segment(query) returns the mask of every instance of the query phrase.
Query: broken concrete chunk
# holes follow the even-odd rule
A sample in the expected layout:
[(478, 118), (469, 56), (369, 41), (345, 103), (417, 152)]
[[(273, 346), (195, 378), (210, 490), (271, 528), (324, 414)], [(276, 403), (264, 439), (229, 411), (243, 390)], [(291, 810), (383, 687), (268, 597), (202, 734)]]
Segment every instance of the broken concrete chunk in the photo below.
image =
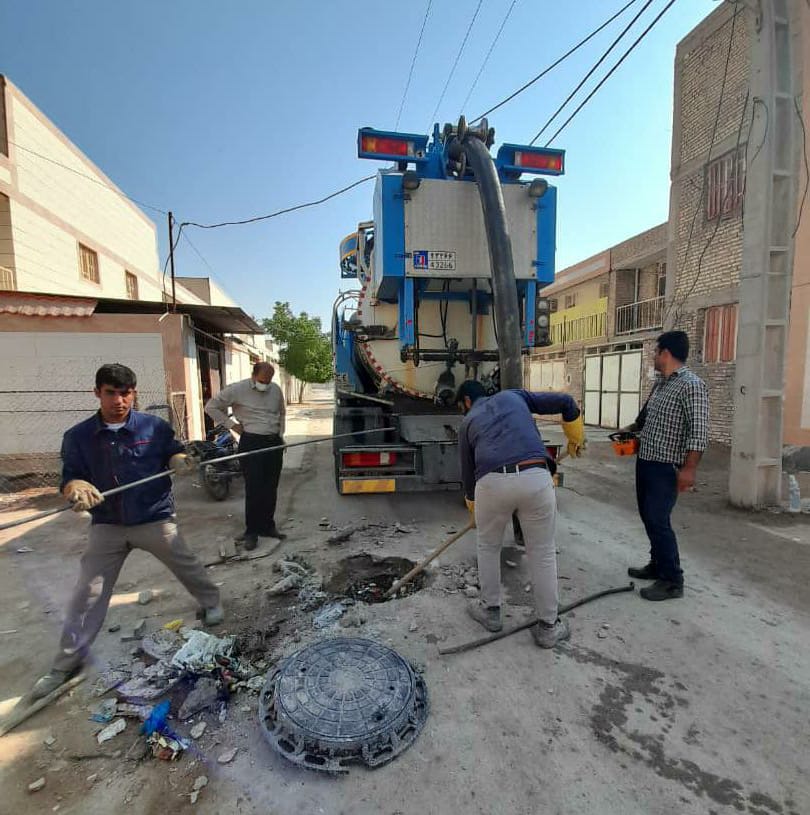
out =
[(97, 740), (99, 744), (103, 743), (110, 740), (121, 733), (126, 729), (126, 722), (124, 718), (119, 718), (103, 729), (97, 734)]
[(39, 791), (44, 788), (46, 784), (46, 780), (44, 777), (40, 777), (40, 778), (36, 780), (28, 785), (28, 791), (31, 793)]
[(216, 703), (219, 690), (216, 680), (209, 677), (203, 677), (198, 680), (195, 686), (187, 696), (179, 710), (178, 717), (182, 720), (186, 720), (201, 711), (210, 708)]
[(49, 747), (53, 745), (56, 741), (56, 740), (55, 736), (49, 735), (43, 739), (43, 743), (47, 746)]
[(115, 624), (111, 624), (108, 628), (109, 633), (115, 633), (119, 631), (121, 629), (121, 625), (117, 623), (113, 623)]
[(131, 630), (122, 635), (121, 640), (125, 642), (130, 641), (142, 639), (146, 628), (147, 620), (146, 618), (140, 618), (136, 623)]
[(238, 747), (227, 750), (217, 758), (218, 764), (226, 764), (231, 762), (235, 757), (238, 751)]
[(125, 681), (130, 676), (127, 672), (116, 670), (110, 670), (100, 675), (93, 686), (93, 695), (97, 697), (103, 696), (109, 691), (115, 688)]
[(474, 598), (478, 597), (480, 592), (478, 588), (472, 585), (465, 585), (463, 592), (466, 597), (470, 598)]
[(151, 602), (154, 596), (152, 590), (143, 590), (138, 595), (137, 602), (141, 605), (145, 605)]
[(191, 737), (195, 740), (201, 738), (205, 731), (207, 727), (207, 723), (203, 721), (199, 722), (192, 727), (190, 733)]
[(219, 543), (219, 549), (218, 547), (219, 556), (224, 560), (235, 558), (237, 555), (236, 542), (229, 539)]
[(208, 778), (204, 775), (197, 777), (194, 782), (193, 786), (193, 790), (198, 791), (207, 786), (208, 782)]

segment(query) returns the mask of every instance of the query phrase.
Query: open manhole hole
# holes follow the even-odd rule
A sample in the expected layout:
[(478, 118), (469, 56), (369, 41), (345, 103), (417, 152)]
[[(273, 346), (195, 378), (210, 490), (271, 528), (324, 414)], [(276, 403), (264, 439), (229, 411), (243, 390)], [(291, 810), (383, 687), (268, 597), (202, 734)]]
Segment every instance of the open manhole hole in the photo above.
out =
[(270, 671), (259, 699), (259, 722), (269, 743), (288, 760), (302, 767), (333, 773), (346, 773), (351, 764), (364, 764), (369, 767), (379, 766), (393, 759), (413, 743), (424, 725), (428, 714), (427, 688), (423, 679), (402, 656), (390, 648), (366, 639), (340, 637), (313, 644), (291, 655)]
[[(385, 602), (384, 594), (395, 582), (403, 577), (417, 564), (413, 561), (400, 557), (375, 558), (367, 554), (360, 554), (344, 558), (324, 585), (325, 590), (336, 596), (343, 596), (367, 603)], [(423, 571), (399, 591), (397, 597), (407, 596), (423, 588), (427, 578)]]

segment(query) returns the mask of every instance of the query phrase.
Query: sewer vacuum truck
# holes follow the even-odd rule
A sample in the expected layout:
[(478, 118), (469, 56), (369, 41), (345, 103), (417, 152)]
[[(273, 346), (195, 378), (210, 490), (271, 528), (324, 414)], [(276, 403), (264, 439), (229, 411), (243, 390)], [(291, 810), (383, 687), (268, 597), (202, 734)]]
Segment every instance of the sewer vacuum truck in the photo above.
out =
[(341, 494), (450, 489), (461, 488), (456, 433), (462, 418), (455, 402), (456, 389), (466, 379), (478, 379), (490, 394), (502, 388), (523, 388), (522, 355), (549, 342), (549, 304), (540, 291), (555, 278), (556, 189), (543, 176), (558, 176), (564, 172), (564, 151), (503, 143), (493, 159), (494, 132), (483, 119), (478, 127), (467, 126), (463, 118), (456, 125), (434, 126), (432, 137), (362, 128), (358, 134), (358, 157), (394, 163), (377, 174), (373, 202), (373, 220), (364, 222), (340, 243), (341, 279), (356, 279), (358, 285), (335, 299), (332, 323), (336, 397), (334, 434), (386, 428), (381, 432), (334, 440), (335, 485)]

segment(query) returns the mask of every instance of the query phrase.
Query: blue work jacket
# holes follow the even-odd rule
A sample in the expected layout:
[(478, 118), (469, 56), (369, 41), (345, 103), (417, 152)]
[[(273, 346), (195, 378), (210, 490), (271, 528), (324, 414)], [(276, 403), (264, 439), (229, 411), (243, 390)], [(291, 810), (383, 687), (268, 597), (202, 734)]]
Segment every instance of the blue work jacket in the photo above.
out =
[[(131, 410), (123, 427), (116, 431), (107, 428), (99, 413), (71, 428), (64, 434), (61, 451), (63, 466), (61, 488), (70, 480), (81, 479), (89, 482), (102, 492), (156, 474), (166, 469), (171, 456), (184, 451), (183, 445), (176, 440), (171, 426), (160, 417)], [(137, 525), (169, 518), (175, 513), (171, 479), (168, 476), (110, 497), (91, 511), (92, 524)]]
[(490, 397), (481, 397), (476, 400), (462, 422), (459, 431), (459, 449), (463, 486), (466, 498), (473, 500), (475, 483), (487, 474), (505, 466), (529, 460), (550, 458), (532, 415), (562, 415), (563, 421), (572, 421), (578, 417), (580, 412), (575, 400), (567, 394), (550, 392), (537, 392), (515, 389), (501, 391)]

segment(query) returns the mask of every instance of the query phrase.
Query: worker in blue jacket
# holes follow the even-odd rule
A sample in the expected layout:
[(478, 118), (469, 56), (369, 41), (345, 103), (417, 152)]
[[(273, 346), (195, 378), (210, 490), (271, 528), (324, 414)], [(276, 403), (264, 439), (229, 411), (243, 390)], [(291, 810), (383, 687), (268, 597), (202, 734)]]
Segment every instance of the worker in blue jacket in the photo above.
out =
[(50, 672), (38, 680), (30, 695), (39, 699), (57, 688), (81, 668), (104, 621), (117, 577), (130, 551), (135, 548), (150, 552), (170, 569), (201, 606), (206, 625), (220, 624), (224, 617), (219, 591), (177, 529), (171, 479), (169, 475), (105, 499), (100, 493), (170, 469), (176, 474), (187, 474), (195, 469), (169, 424), (159, 417), (133, 410), (137, 381), (133, 370), (121, 364), (105, 364), (97, 371), (95, 392), (100, 404), (99, 412), (65, 432), (61, 453), (63, 464), (61, 492), (77, 512), (90, 511), (91, 521), (88, 545), (81, 559), (79, 577), (67, 610), (59, 649)]
[(535, 393), (524, 390), (504, 390), (487, 398), (482, 383), (470, 380), (463, 383), (456, 394), (459, 407), (466, 415), (459, 429), (459, 446), (465, 501), (476, 522), (478, 566), (481, 595), (468, 606), (470, 616), (491, 632), (502, 630), (500, 556), (505, 529), (516, 512), (524, 535), (537, 613), (540, 623), (530, 628), (536, 644), (547, 649), (570, 636), (567, 623), (558, 617), (558, 595), (555, 535), (556, 499), (551, 470), (553, 463), (532, 416), (561, 414), (569, 455), (580, 456), (585, 444), (584, 422), (579, 409), (572, 397), (561, 393)]

